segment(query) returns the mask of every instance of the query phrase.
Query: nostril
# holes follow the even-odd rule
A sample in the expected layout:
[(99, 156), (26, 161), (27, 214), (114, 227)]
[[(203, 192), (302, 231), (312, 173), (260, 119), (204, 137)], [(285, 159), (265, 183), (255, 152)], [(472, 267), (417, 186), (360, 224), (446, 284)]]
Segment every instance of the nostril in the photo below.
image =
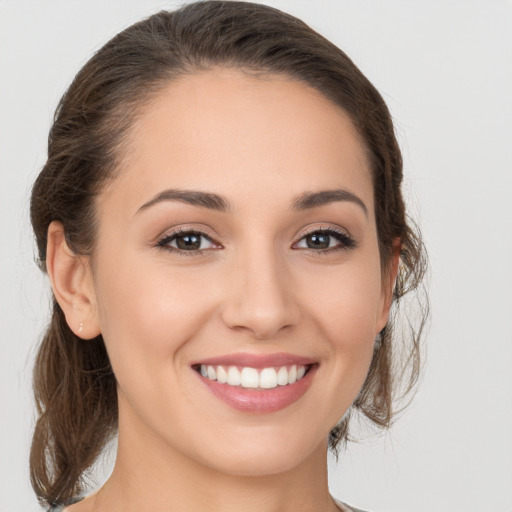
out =
[(253, 269), (250, 279), (246, 276), (242, 283), (236, 288), (226, 301), (221, 313), (222, 319), (226, 326), (239, 332), (248, 332), (255, 340), (264, 340), (274, 337), (285, 328), (296, 326), (299, 322), (301, 315), (301, 310), (291, 294), (292, 287), (291, 282), (284, 279), (283, 275), (277, 275), (277, 272), (262, 271), (258, 273)]

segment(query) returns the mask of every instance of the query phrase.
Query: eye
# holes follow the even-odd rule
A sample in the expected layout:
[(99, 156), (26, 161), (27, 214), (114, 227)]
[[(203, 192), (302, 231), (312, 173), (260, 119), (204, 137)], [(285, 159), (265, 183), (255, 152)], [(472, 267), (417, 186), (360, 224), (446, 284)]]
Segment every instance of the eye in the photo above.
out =
[(158, 242), (156, 246), (173, 251), (184, 253), (191, 253), (191, 254), (207, 250), (220, 248), (220, 245), (216, 244), (208, 235), (197, 231), (189, 230), (179, 230), (167, 235)]
[(347, 250), (356, 246), (355, 242), (347, 233), (330, 228), (312, 231), (301, 238), (293, 247), (295, 249), (307, 249), (322, 253), (323, 252), (330, 252), (338, 250)]

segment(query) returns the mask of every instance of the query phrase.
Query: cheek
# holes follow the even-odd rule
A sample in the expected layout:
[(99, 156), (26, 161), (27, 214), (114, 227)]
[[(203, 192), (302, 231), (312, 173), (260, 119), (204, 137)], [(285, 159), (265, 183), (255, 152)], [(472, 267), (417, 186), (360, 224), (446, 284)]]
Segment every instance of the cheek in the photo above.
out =
[(316, 292), (311, 295), (310, 305), (316, 312), (313, 316), (321, 319), (318, 324), (324, 327), (329, 338), (334, 343), (339, 340), (341, 349), (345, 345), (358, 345), (364, 340), (373, 340), (378, 330), (377, 321), (380, 317), (382, 302), (380, 268), (376, 265), (365, 264), (361, 262), (336, 271), (317, 276)]
[(329, 369), (325, 374), (329, 380), (324, 389), (332, 391), (331, 401), (340, 402), (338, 410), (345, 411), (356, 397), (367, 375), (373, 354), (375, 339), (378, 329), (377, 320), (382, 305), (380, 279), (380, 267), (376, 265), (353, 265), (346, 271), (334, 272), (322, 279), (318, 276), (317, 284), (322, 290), (312, 295), (309, 303), (310, 317), (316, 321), (315, 330), (320, 333), (320, 338), (324, 340), (325, 364)]
[(137, 368), (138, 373), (145, 372), (155, 378), (154, 372), (159, 366), (168, 368), (170, 362), (179, 357), (180, 349), (197, 331), (209, 315), (212, 306), (208, 294), (208, 289), (197, 275), (170, 268), (157, 262), (148, 262), (141, 259), (143, 264), (137, 265), (137, 261), (125, 262), (119, 261), (115, 268), (108, 268), (98, 273), (97, 280), (98, 284), (97, 295), (101, 329), (116, 375), (121, 375), (125, 368)]

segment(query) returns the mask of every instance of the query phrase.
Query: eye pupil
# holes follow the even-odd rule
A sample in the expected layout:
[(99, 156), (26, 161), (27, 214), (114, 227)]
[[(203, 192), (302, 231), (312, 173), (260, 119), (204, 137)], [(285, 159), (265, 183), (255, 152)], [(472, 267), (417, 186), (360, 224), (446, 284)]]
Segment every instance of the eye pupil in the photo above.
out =
[(186, 234), (176, 237), (176, 244), (178, 249), (187, 250), (199, 250), (201, 246), (201, 236), (197, 234), (192, 233), (190, 234)]
[(329, 247), (330, 241), (330, 235), (323, 233), (315, 233), (307, 236), (307, 244), (308, 248), (319, 249), (325, 249)]

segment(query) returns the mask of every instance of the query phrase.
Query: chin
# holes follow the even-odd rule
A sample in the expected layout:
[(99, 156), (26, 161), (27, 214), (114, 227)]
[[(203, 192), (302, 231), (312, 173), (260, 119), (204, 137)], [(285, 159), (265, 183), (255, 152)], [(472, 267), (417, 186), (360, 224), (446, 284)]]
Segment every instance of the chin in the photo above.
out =
[(325, 459), (327, 448), (327, 437), (320, 444), (307, 441), (303, 438), (295, 440), (281, 431), (275, 439), (262, 439), (263, 436), (244, 436), (240, 442), (232, 442), (227, 446), (219, 446), (215, 453), (209, 452), (208, 461), (202, 461), (215, 470), (226, 474), (249, 477), (260, 477), (274, 475), (291, 471), (299, 467), (316, 454)]

